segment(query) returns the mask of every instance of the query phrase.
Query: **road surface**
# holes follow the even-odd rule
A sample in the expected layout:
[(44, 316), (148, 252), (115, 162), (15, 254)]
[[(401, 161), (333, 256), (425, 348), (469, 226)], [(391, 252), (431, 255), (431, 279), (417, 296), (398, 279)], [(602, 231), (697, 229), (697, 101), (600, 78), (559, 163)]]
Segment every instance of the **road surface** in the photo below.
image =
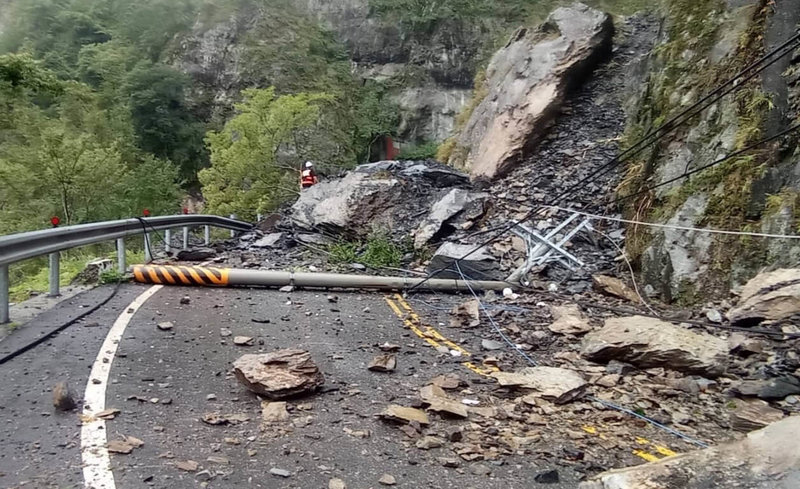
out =
[[(381, 294), (337, 293), (339, 302), (331, 303), (326, 292), (284, 292), (252, 289), (153, 288), (126, 283), (105, 306), (42, 345), (2, 365), (0, 412), (5, 427), (0, 433), (0, 487), (18, 488), (197, 488), (327, 488), (331, 479), (342, 479), (350, 489), (382, 487), (378, 480), (387, 473), (395, 478), (397, 488), (529, 488), (536, 475), (557, 468), (562, 482), (545, 487), (576, 487), (575, 472), (535, 454), (513, 455), (491, 460), (463, 461), (448, 444), (440, 448), (420, 451), (404, 432), (374, 416), (390, 404), (414, 405), (420, 388), (437, 374), (456, 372), (475, 390), (489, 387), (489, 380), (463, 367), (464, 359), (441, 354), (408, 328)], [(289, 403), (291, 423), (262, 425), (260, 401), (232, 376), (232, 362), (241, 355), (297, 347), (309, 350), (327, 379), (323, 391)], [(75, 297), (48, 311), (0, 344), (0, 351), (9, 350), (33, 333), (53, 328), (109, 296), (114, 288), (107, 285)], [(58, 381), (67, 381), (79, 399), (84, 398), (85, 412), (92, 413), (111, 408), (121, 410), (112, 421), (81, 420), (79, 413), (55, 413), (51, 390)], [(110, 470), (101, 463), (107, 452), (91, 445), (100, 432), (110, 441), (130, 436), (145, 442), (128, 455), (110, 453)], [(371, 372), (366, 367), (385, 342), (401, 345), (397, 371), (387, 374)], [(237, 425), (211, 426), (200, 421), (204, 414), (214, 412), (226, 415), (243, 414), (249, 420)], [(479, 348), (480, 342), (431, 319), (441, 333), (468, 350)], [(445, 435), (474, 421), (446, 420), (432, 414), (431, 433)], [(253, 336), (255, 345), (247, 347), (233, 345), (233, 336)], [(197, 472), (187, 472), (179, 467), (186, 461), (198, 462)], [(443, 467), (443, 458), (456, 459), (458, 467)], [(163, 332), (156, 324), (173, 322), (173, 329)], [(288, 477), (271, 474), (271, 469), (288, 472)], [(477, 429), (493, 429), (485, 420)], [(230, 330), (232, 337), (221, 336), (222, 329)]]

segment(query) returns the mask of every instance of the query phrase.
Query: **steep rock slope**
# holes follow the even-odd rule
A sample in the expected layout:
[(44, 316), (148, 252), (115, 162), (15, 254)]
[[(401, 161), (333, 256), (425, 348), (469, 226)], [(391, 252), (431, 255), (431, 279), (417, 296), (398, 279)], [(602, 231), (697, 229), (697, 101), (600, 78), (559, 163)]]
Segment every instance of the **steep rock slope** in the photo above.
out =
[[(659, 144), (630, 161), (619, 195), (638, 195), (623, 201), (628, 216), (639, 220), (660, 222), (668, 225), (796, 235), (800, 164), (795, 133), (685, 179), (679, 177), (788, 128), (797, 121), (800, 92), (797, 85), (798, 53), (788, 55), (678, 129), (669, 133)], [(657, 47), (631, 86), (639, 92), (632, 102), (632, 118), (628, 128), (629, 144), (700, 99), (703, 95), (793, 35), (800, 20), (800, 3), (788, 0), (699, 0), (664, 0), (664, 18)], [(631, 228), (626, 250), (639, 261), (644, 281), (664, 299), (691, 303), (710, 296), (721, 296), (753, 276), (762, 267), (780, 267), (795, 264), (800, 251), (796, 241), (719, 235), (675, 229), (657, 229), (635, 226)]]

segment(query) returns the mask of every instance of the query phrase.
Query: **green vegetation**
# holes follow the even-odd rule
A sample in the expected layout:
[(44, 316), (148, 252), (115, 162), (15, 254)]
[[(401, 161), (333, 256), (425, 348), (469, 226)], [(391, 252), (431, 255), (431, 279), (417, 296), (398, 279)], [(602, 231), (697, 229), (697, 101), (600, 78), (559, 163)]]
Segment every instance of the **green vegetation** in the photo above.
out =
[(421, 160), (434, 159), (436, 158), (439, 145), (435, 142), (428, 142), (417, 145), (404, 147), (396, 158), (400, 160), (414, 160), (412, 161)]
[(392, 267), (398, 267), (402, 264), (402, 260), (407, 246), (399, 246), (391, 240), (387, 232), (376, 230), (368, 236), (366, 242), (354, 241), (343, 241), (329, 246), (330, 262), (336, 264), (343, 264), (360, 263), (373, 268)]

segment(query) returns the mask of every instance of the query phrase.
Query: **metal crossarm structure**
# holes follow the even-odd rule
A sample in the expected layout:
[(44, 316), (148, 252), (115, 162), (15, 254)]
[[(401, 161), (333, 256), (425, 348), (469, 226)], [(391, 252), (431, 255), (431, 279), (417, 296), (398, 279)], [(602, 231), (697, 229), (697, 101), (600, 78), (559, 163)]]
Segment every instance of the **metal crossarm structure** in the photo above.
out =
[[(591, 219), (585, 219), (580, 222), (569, 231), (564, 232), (580, 218), (580, 214), (575, 213), (547, 234), (543, 235), (539, 232), (523, 224), (518, 224), (512, 231), (525, 241), (527, 250), (527, 256), (526, 263), (515, 271), (507, 280), (513, 283), (521, 282), (533, 268), (554, 261), (573, 271), (577, 268), (585, 266), (582, 261), (564, 248), (578, 233), (583, 231), (592, 232)], [(563, 237), (557, 242), (553, 241), (563, 233)]]

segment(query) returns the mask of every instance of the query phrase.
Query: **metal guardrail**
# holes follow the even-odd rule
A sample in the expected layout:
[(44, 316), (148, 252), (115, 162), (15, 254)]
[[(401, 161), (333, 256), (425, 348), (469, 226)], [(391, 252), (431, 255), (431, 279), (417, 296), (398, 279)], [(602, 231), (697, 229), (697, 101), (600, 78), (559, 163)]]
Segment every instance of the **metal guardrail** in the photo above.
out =
[(9, 265), (32, 258), (49, 255), (50, 259), (50, 295), (57, 296), (59, 289), (59, 252), (79, 247), (110, 241), (117, 240), (118, 265), (121, 272), (126, 272), (124, 238), (137, 235), (144, 235), (147, 244), (149, 233), (156, 231), (168, 231), (178, 228), (183, 228), (184, 238), (184, 249), (188, 244), (189, 228), (205, 227), (205, 243), (210, 244), (210, 226), (242, 232), (250, 231), (253, 227), (251, 224), (223, 217), (207, 215), (177, 215), (94, 223), (22, 233), (0, 237), (0, 325), (9, 322)]

